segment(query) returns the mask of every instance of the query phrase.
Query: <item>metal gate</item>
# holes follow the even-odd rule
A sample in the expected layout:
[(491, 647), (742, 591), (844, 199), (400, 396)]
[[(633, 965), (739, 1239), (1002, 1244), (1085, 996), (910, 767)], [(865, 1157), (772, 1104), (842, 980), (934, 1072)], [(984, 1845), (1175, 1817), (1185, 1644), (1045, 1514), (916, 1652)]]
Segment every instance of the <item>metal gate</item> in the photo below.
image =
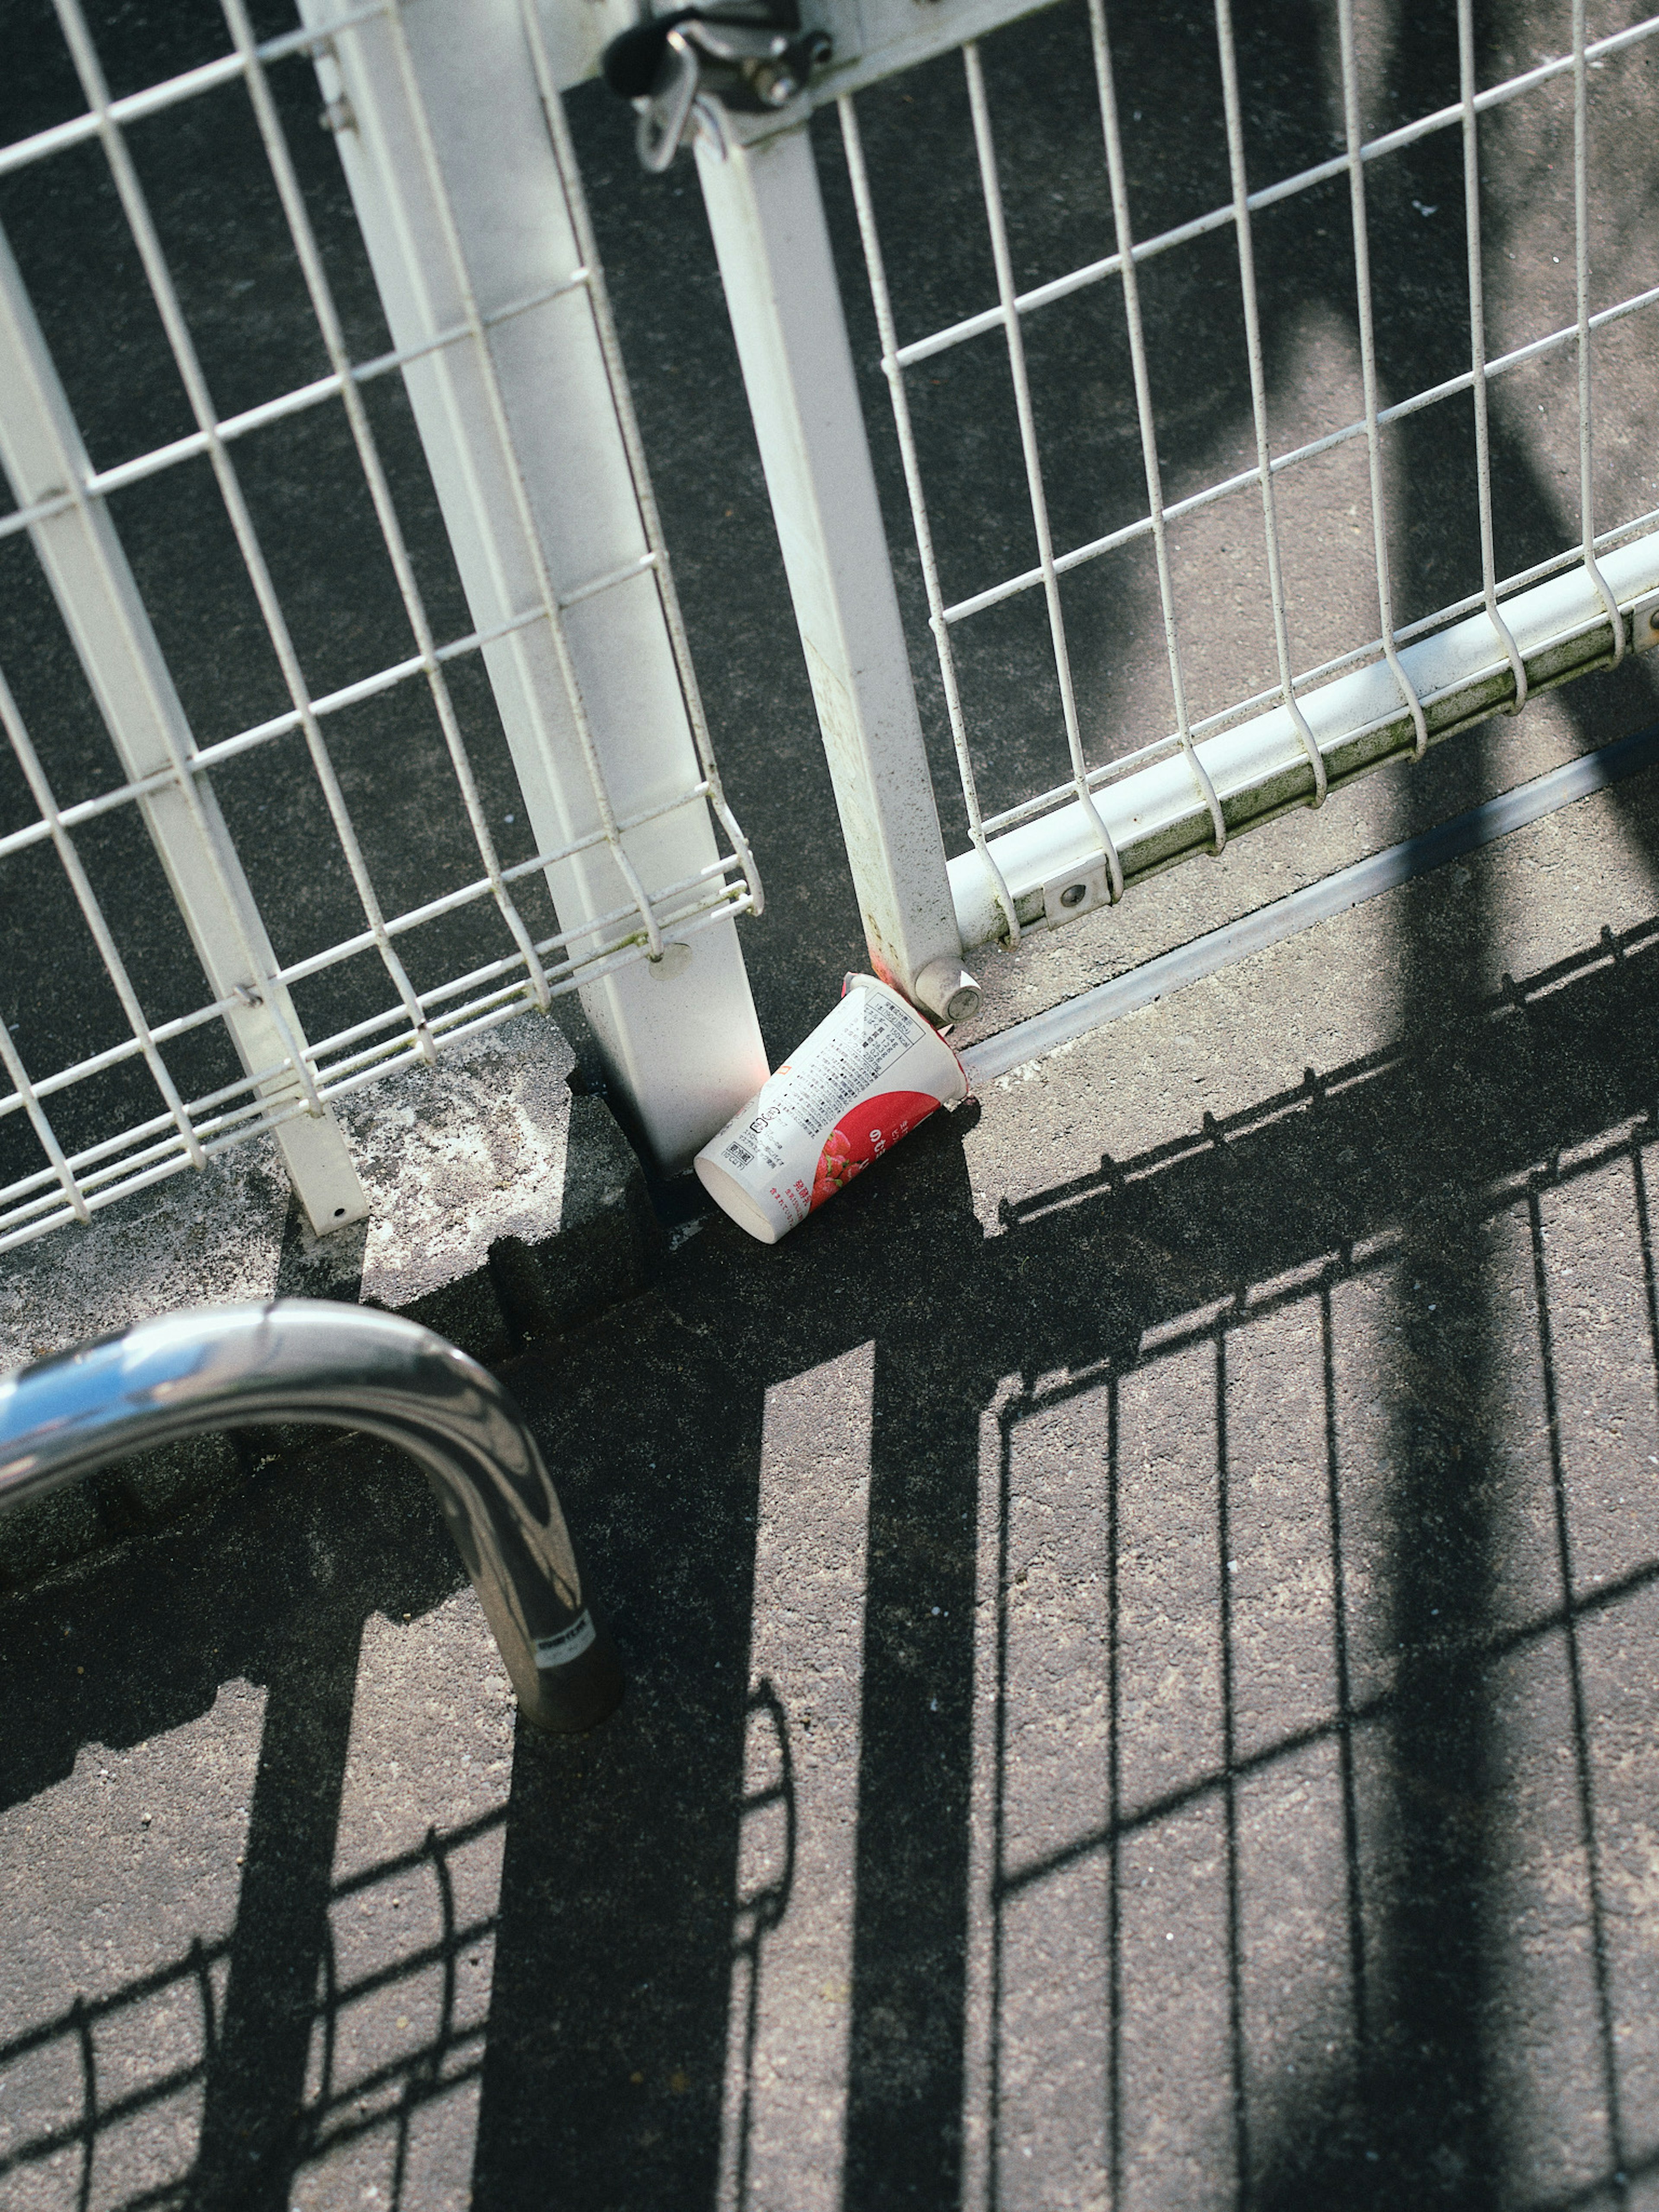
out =
[[(0, 1247), (38, 1236), (270, 1128), (317, 1229), (356, 1218), (363, 1201), (328, 1102), (475, 1029), (576, 990), (658, 1164), (678, 1165), (764, 1073), (733, 917), (760, 904), (759, 876), (715, 767), (560, 100), (634, 18), (627, 0), (302, 0), (301, 25), (264, 36), (244, 0), (225, 0), (216, 52), (88, 21), (80, 0), (55, 0), (64, 74), (33, 126), (1, 152), (0, 452), (14, 498), (0, 540), (27, 647), (0, 695), (9, 750), (0, 843), (14, 969), (72, 925), (99, 987), (66, 988), (48, 1047), (0, 1024)], [(811, 0), (804, 33), (757, 1), (653, 33), (641, 127), (653, 162), (693, 142), (873, 963), (942, 1020), (975, 1008), (971, 951), (1113, 904), (1133, 882), (1554, 684), (1659, 641), (1659, 514), (1641, 428), (1659, 283), (1607, 290), (1601, 257), (1613, 130), (1640, 125), (1659, 18), (1593, 27), (1574, 0), (1523, 65), (1455, 0), (1446, 98), (1404, 92), (1376, 122), (1376, 27), (1347, 0), (1247, 21), (1215, 0), (1212, 34), (1151, 76), (1121, 43), (1163, 31), (1096, 0)], [(1352, 357), (1354, 404), (1289, 435), (1275, 380), (1274, 226), (1292, 216), (1342, 240), (1346, 276), (1325, 303)], [(1410, 218), (1456, 235), (1467, 310), (1432, 376), (1395, 357), (1410, 260), (1376, 254), (1376, 205), (1433, 161), (1455, 185)], [(235, 295), (287, 284), (312, 335), (276, 352), (203, 281), (156, 210), (157, 143), (175, 178), (236, 139), (224, 218)], [(1392, 438), (1456, 414), (1467, 480), (1429, 488), (1468, 556), (1457, 586), (1421, 606), (1401, 600)], [(1518, 567), (1502, 557), (1512, 394), (1559, 370), (1571, 465)], [(1231, 442), (1183, 422), (1154, 288), (1196, 268), (1240, 398)], [(866, 415), (811, 140), (813, 112), (833, 106), (892, 420)], [(96, 394), (100, 270), (154, 319), (152, 434), (116, 451)], [(1113, 605), (1139, 590), (1157, 606), (1168, 690), (1125, 713), (1103, 658)], [(1375, 613), (1332, 624), (1311, 516), (1353, 461), (1352, 520)], [(1267, 590), (1249, 622), (1218, 617), (1217, 576), (1182, 539), (1219, 517), (1255, 533)], [(1300, 35), (1329, 40), (1326, 109), (1261, 125), (1262, 66)], [(40, 209), (62, 166), (100, 163), (103, 228), (66, 273)], [(997, 125), (1004, 89), (1034, 79), (1091, 113), (1088, 156)], [(1548, 277), (1533, 233), (1492, 240), (1493, 179), (1515, 171), (1520, 117), (1543, 149), (1523, 179), (1559, 229)], [(1133, 502), (1087, 522), (1097, 488), (1056, 441), (1116, 407)], [(1212, 198), (1173, 212), (1146, 183), (1174, 128), (1211, 148)], [(157, 861), (181, 927), (129, 929), (111, 902)], [(1621, 356), (1620, 454), (1595, 438), (1596, 368), (1635, 335), (1648, 361)], [(912, 541), (889, 544), (871, 435), (896, 440)], [(966, 297), (945, 298), (929, 247), (973, 231)], [(56, 751), (29, 734), (53, 684), (79, 723)], [(416, 748), (447, 794), (409, 833)], [(191, 614), (164, 555), (199, 536)], [(351, 220), (331, 207), (318, 163), (338, 149)], [(270, 884), (300, 851), (304, 896), (275, 911)], [(965, 433), (938, 397), (970, 362)], [(1234, 665), (1213, 649), (1232, 627), (1256, 641)], [(1147, 78), (1166, 99), (1144, 113), (1121, 89)], [(226, 609), (224, 651), (189, 634)], [(1031, 212), (1044, 198), (1071, 209), (1049, 235)], [(1070, 367), (1048, 337), (1074, 317)], [(1101, 365), (1079, 385), (1076, 332)]]
[[(1163, 79), (1187, 111), (1123, 113), (1104, 0), (1063, 0), (1055, 37), (1039, 51), (1020, 0), (892, 0), (860, 8), (832, 0), (812, 14), (832, 40), (832, 58), (785, 115), (733, 113), (705, 101), (687, 112), (873, 957), (908, 989), (945, 1012), (927, 976), (988, 942), (1065, 923), (1121, 898), (1127, 886), (1330, 789), (1659, 639), (1659, 482), (1638, 453), (1611, 471), (1595, 439), (1595, 362), (1614, 339), (1646, 343), (1640, 403), (1652, 404), (1655, 284), (1610, 291), (1593, 234), (1651, 110), (1655, 16), (1589, 36), (1584, 0), (1523, 28), (1560, 43), (1518, 71), (1477, 37), (1472, 0), (1443, 11), (1455, 43), (1449, 98), (1367, 135), (1365, 94), (1377, 44), (1417, 36), (1406, 24), (1356, 26), (1353, 1), (1253, 21), (1253, 46), (1328, 33), (1330, 151), (1285, 172), (1262, 171), (1231, 0), (1217, 0), (1207, 52), (1184, 47)], [(959, 788), (938, 800), (965, 820), (968, 848), (949, 857), (937, 830), (915, 690), (804, 111), (834, 103), (915, 535), (902, 557), (919, 580)], [(1287, 442), (1274, 422), (1257, 260), (1269, 221), (1322, 196), (1350, 254), (1338, 310), (1357, 355), (1358, 406), (1330, 427)], [(1069, 395), (1043, 383), (1034, 353), (1054, 317), (1085, 314), (1133, 403), (1139, 501), (1116, 526), (1068, 538), (1052, 519)], [(1207, 474), (1154, 371), (1143, 288), (1220, 241), (1232, 264), (1210, 339), (1237, 349), (1246, 394), (1249, 459)], [(1381, 366), (1409, 269), (1374, 275), (1370, 203), (1407, 160), (1456, 169), (1449, 204), (1412, 200), (1412, 220), (1454, 226), (1466, 271), (1463, 327), (1443, 331), (1446, 372), (1420, 384)], [(1324, 457), (1361, 453), (1373, 621), (1311, 665), (1298, 663), (1308, 611), (1286, 588), (1285, 499)], [(1575, 465), (1547, 554), (1505, 574), (1494, 523), (1493, 407), (1540, 364), (1566, 372)], [(1435, 410), (1457, 410), (1468, 481), (1431, 488), (1449, 529), (1473, 539), (1471, 569), (1458, 596), (1407, 614), (1395, 584), (1389, 434)], [(1024, 259), (1042, 258), (1031, 202), (1081, 180), (1031, 136), (1000, 140), (994, 124), (999, 64), (1054, 100), (1086, 82), (1101, 219), (1096, 254), (1021, 283), (1006, 200), (1019, 194)], [(1218, 509), (1264, 548), (1267, 595), (1258, 618), (1268, 683), (1224, 682), (1210, 712), (1193, 708), (1192, 638), (1214, 624), (1218, 577), (1176, 574), (1174, 533)], [(960, 448), (933, 422), (926, 455), (917, 419), (943, 367), (978, 350), (981, 398), (996, 385), (986, 348), (1001, 357), (1004, 485), (1023, 478), (1025, 559), (998, 575), (981, 545), (936, 526), (941, 494), (963, 510), (964, 475), (994, 465), (992, 432), (965, 424)], [(1077, 667), (1076, 633), (1149, 555), (1168, 682), (1152, 743), (1134, 742)], [(1525, 189), (1544, 179), (1559, 221), (1550, 284), (1498, 287), (1482, 225), (1514, 143), (1491, 149), (1495, 128), (1518, 117), (1544, 141)], [(1176, 132), (1213, 137), (1225, 195), (1139, 235), (1125, 146)], [(1036, 704), (973, 696), (975, 630), (1018, 605), (1041, 606), (1048, 665), (1026, 665)], [(860, 115), (879, 99), (890, 149), (896, 92), (927, 137), (915, 188), (888, 222), (866, 156)], [(977, 217), (984, 302), (929, 327), (931, 257)], [(1042, 725), (997, 804), (984, 803), (985, 764), (1010, 716)], [(915, 305), (896, 296), (885, 261), (902, 245)], [(951, 132), (978, 189), (952, 191)], [(1487, 293), (1503, 289), (1504, 343), (1492, 344)], [(1153, 11), (1118, 26), (1174, 37)]]

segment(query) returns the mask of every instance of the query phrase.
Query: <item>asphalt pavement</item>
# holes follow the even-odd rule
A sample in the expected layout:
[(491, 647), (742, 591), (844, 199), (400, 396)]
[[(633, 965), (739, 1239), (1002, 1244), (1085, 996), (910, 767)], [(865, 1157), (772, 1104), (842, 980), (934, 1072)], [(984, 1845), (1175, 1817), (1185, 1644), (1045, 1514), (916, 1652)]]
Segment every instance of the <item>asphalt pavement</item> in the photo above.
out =
[[(722, 1218), (694, 1216), (653, 1291), (512, 1365), (629, 1672), (623, 1709), (592, 1738), (557, 1741), (519, 1726), (482, 1617), (417, 1472), (362, 1442), (250, 1461), (245, 1490), (0, 1601), (0, 2189), (9, 2204), (659, 2209), (1659, 2206), (1659, 1299), (1649, 1187), (1659, 1142), (1659, 777), (1601, 794), (1017, 1070), (765, 1250)], [(856, 918), (693, 178), (632, 167), (626, 117), (585, 91), (570, 103), (715, 734), (772, 894), (744, 927), (769, 1044), (781, 1054), (858, 957)], [(1659, 717), (1650, 660), (1589, 678), (985, 968), (994, 1026)], [(0, 204), (100, 459), (176, 427), (175, 395), (94, 186), (0, 179)], [(958, 75), (930, 70), (862, 104), (907, 335), (984, 297)], [(1073, 10), (988, 46), (1022, 283), (1103, 232)], [(1352, 418), (1358, 370), (1335, 199), (1285, 203), (1261, 240), (1276, 421), (1288, 441)], [(132, 501), (131, 544), (206, 727), (269, 695), (256, 637), (204, 496)], [(1385, 335), (1392, 388), (1452, 373), (1462, 314), (1455, 137), (1423, 142), (1376, 177), (1378, 283), (1399, 302)], [(1200, 8), (1113, 21), (1143, 228), (1226, 196)], [(252, 156), (225, 123), (231, 183), (194, 187), (191, 109), (142, 155), (168, 201), (211, 334), (214, 375), (261, 396), (262, 361), (224, 301), (246, 264), (272, 347), (296, 348), (294, 298), (233, 185)], [(1249, 457), (1224, 262), (1147, 264), (1151, 333), (1170, 394), (1171, 492)], [(942, 371), (923, 453), (967, 591), (1021, 563), (1022, 491), (994, 354)], [(1503, 331), (1570, 310), (1571, 179), (1559, 96), (1496, 125), (1489, 312)], [(1121, 328), (1079, 308), (1046, 360), (1058, 511), (1076, 535), (1132, 512), (1139, 458)], [(276, 445), (259, 495), (297, 532), (290, 592), (324, 659), (382, 651), (397, 620), (358, 574), (354, 506), (316, 486), (333, 465)], [(1237, 501), (1176, 536), (1195, 713), (1264, 678), (1260, 520)], [(1503, 567), (1571, 541), (1577, 459), (1570, 369), (1547, 364), (1493, 399)], [(1299, 661), (1370, 635), (1364, 470), (1352, 446), (1284, 506)], [(1468, 428), (1444, 408), (1389, 441), (1404, 620), (1472, 587)], [(1161, 733), (1161, 623), (1148, 570), (1079, 572), (1076, 625), (1091, 727), (1108, 750)], [(1329, 150), (1329, 31), (1324, 10), (1241, 14), (1241, 52), (1265, 174)], [(1659, 276), (1645, 49), (1596, 78), (1613, 152), (1595, 204), (1604, 281), (1632, 293)], [(1035, 776), (1056, 743), (1024, 611), (964, 650), (982, 769), (997, 804)], [(13, 540), (0, 659), (68, 790), (106, 771)], [(226, 810), (295, 941), (338, 925), (309, 801), (227, 782)], [(0, 1010), (46, 1065), (100, 1035), (43, 876)], [(396, 719), (342, 746), (390, 870), (441, 880), (447, 836)], [(1608, 514), (1658, 504), (1651, 490), (1653, 348), (1615, 325), (1598, 386)], [(1393, 121), (1447, 99), (1456, 50), (1443, 11), (1364, 17), (1367, 100)], [(878, 459), (913, 618), (918, 592), (831, 124), (820, 149)], [(131, 82), (200, 50), (187, 12), (114, 11), (107, 36)], [(8, 137), (72, 108), (46, 29), (15, 16), (27, 67)], [(172, 956), (138, 855), (98, 854), (163, 988)], [(1560, 48), (1565, 20), (1483, 17), (1489, 76)], [(342, 192), (285, 92), (364, 348)], [(951, 845), (946, 742), (923, 628), (912, 620)], [(387, 442), (414, 499), (420, 471), (383, 390)]]

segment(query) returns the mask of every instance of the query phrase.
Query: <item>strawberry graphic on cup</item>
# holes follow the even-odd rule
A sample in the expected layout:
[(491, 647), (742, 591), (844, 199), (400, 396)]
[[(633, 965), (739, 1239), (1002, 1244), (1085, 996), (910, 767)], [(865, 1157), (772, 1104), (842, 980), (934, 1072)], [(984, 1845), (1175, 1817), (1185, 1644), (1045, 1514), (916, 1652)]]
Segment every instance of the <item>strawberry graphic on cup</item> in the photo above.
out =
[(885, 1092), (860, 1102), (836, 1123), (828, 1137), (817, 1162), (810, 1207), (813, 1210), (848, 1185), (855, 1176), (939, 1107), (940, 1101), (932, 1095), (913, 1091)]

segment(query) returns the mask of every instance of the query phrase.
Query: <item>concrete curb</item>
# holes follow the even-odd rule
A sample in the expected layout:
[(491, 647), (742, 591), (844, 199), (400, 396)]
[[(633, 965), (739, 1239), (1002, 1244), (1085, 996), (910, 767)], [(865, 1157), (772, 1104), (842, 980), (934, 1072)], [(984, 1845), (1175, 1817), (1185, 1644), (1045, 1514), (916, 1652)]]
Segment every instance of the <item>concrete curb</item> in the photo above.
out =
[[(88, 1230), (64, 1230), (0, 1256), (0, 1371), (185, 1306), (296, 1295), (378, 1305), (421, 1321), (485, 1362), (499, 1361), (644, 1289), (654, 1277), (664, 1241), (638, 1160), (603, 1101), (581, 1091), (574, 1054), (553, 1021), (532, 1012), (462, 1042), (434, 1066), (405, 1069), (341, 1103), (340, 1120), (372, 1206), (369, 1220), (324, 1240), (312, 1237), (268, 1137), (225, 1153), (201, 1174), (181, 1175), (100, 1212)], [(169, 1448), (0, 1519), (0, 1592), (28, 1586), (76, 1560), (216, 1499), (300, 1437), (246, 1431)]]

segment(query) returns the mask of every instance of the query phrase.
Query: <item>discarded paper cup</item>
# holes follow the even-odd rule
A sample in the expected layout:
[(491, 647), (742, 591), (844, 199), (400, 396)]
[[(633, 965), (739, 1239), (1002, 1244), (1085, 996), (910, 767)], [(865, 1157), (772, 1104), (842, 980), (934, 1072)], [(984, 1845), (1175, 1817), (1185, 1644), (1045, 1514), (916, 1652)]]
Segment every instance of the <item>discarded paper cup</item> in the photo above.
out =
[(956, 1054), (899, 993), (870, 975), (849, 975), (840, 1003), (746, 1106), (696, 1156), (696, 1173), (714, 1200), (738, 1224), (763, 1243), (774, 1243), (939, 1107), (956, 1105), (967, 1096), (966, 1078)]

